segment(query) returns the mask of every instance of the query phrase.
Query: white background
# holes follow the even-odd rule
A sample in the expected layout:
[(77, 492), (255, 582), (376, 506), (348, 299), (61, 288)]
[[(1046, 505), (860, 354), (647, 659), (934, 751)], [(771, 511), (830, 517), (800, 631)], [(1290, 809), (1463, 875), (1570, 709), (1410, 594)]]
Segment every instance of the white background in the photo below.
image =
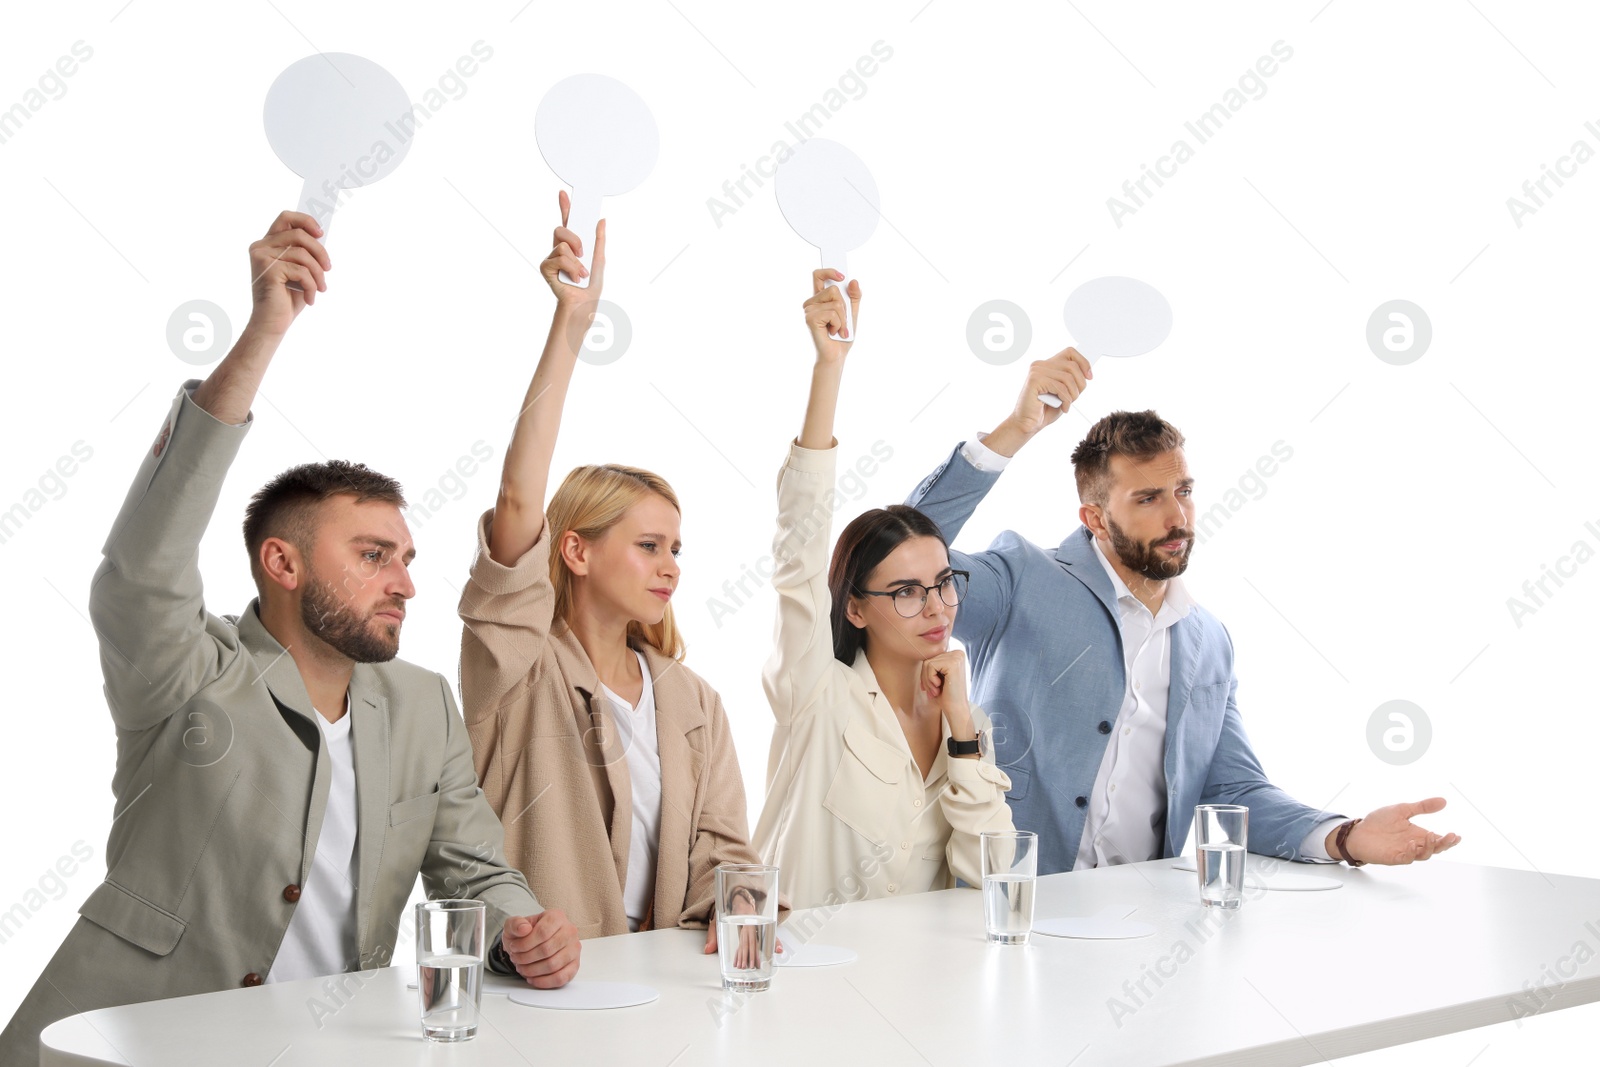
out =
[[(1600, 550), (1591, 453), (1597, 161), (1581, 168), (1518, 227), (1506, 202), (1581, 139), (1600, 150), (1594, 12), (1577, 4), (1289, 2), (1218, 5), (961, 5), (950, 1), (769, 6), (688, 0), (632, 5), (197, 3), (103, 0), (89, 5), (8, 5), (0, 44), (0, 110), (12, 106), (80, 39), (94, 55), (0, 147), (6, 240), (0, 287), (9, 393), (0, 512), (19, 502), (78, 440), (94, 451), (0, 547), (10, 691), (1, 905), (46, 901), (0, 949), (0, 1015), (19, 1002), (103, 872), (114, 748), (85, 601), (104, 535), (180, 381), (207, 372), (179, 361), (165, 343), (166, 319), (185, 300), (212, 299), (241, 327), (249, 311), (246, 247), (300, 190), (262, 135), (261, 100), (276, 73), (311, 51), (355, 51), (384, 64), (418, 101), (481, 39), (494, 55), (428, 118), (398, 173), (349, 199), (332, 234), (330, 287), (281, 348), (200, 556), (211, 611), (237, 614), (253, 595), (238, 525), (248, 494), (285, 466), (326, 457), (358, 458), (402, 480), (414, 504), (445, 478), (446, 505), (414, 529), (419, 552), (403, 657), (456, 677), (458, 587), (554, 302), (532, 266), (547, 251), (560, 187), (533, 145), (533, 109), (555, 80), (590, 69), (621, 76), (647, 100), (661, 127), (660, 163), (640, 190), (611, 202), (608, 296), (632, 318), (632, 347), (614, 364), (578, 367), (554, 468), (612, 460), (657, 469), (685, 501), (680, 618), (694, 667), (723, 693), (756, 811), (771, 725), (759, 684), (774, 602), (765, 590), (717, 626), (706, 603), (771, 548), (774, 475), (800, 419), (812, 352), (798, 311), (817, 255), (784, 224), (767, 183), (718, 225), (707, 206), (881, 41), (893, 55), (847, 93), (822, 132), (855, 148), (877, 176), (885, 222), (851, 261), (868, 294), (839, 419), (841, 466), (883, 440), (894, 455), (837, 518), (901, 499), (959, 440), (1005, 416), (1029, 361), (1067, 344), (1059, 310), (1077, 283), (1107, 273), (1147, 278), (1173, 303), (1174, 334), (1149, 358), (1105, 363), (1077, 409), (1021, 455), (958, 542), (977, 549), (1006, 526), (1053, 546), (1076, 524), (1068, 454), (1088, 422), (1113, 409), (1153, 407), (1184, 429), (1204, 511), (1281, 440), (1294, 454), (1197, 549), (1190, 587), (1232, 630), (1247, 726), (1271, 777), (1310, 803), (1354, 811), (1439, 793), (1450, 805), (1430, 825), (1464, 835), (1451, 859), (1598, 877), (1590, 803), (1596, 751), (1592, 613), (1600, 560), (1584, 565), (1518, 626), (1506, 603), (1581, 540)], [(1358, 1057), (1365, 1064), (1511, 1065), (1592, 1048), (1593, 1007)], [(965, 324), (977, 305), (998, 297), (1026, 309), (1035, 340), (1020, 362), (994, 367), (968, 350)], [(1390, 766), (1368, 749), (1367, 718), (1389, 699), (1413, 700), (1432, 720), (1432, 746), (1410, 766)], [(1379, 361), (1365, 340), (1368, 316), (1392, 298), (1416, 302), (1432, 321), (1431, 347), (1405, 367)], [(1294, 52), (1212, 139), (1201, 145), (1183, 126), (1212, 106), (1280, 40)], [(1105, 202), (1182, 137), (1195, 156), (1118, 227)], [(494, 457), (461, 487), (447, 473), (481, 439)], [(47, 874), (81, 839), (94, 856), (63, 883)]]

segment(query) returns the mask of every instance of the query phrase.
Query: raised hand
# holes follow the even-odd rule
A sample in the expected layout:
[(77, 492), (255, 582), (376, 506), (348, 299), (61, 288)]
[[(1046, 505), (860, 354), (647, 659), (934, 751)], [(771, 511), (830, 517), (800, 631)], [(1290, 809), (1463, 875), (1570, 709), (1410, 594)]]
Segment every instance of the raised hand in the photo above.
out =
[(261, 334), (282, 336), (302, 309), (314, 302), (317, 293), (326, 290), (325, 272), (331, 269), (331, 261), (319, 239), (323, 234), (322, 228), (311, 215), (295, 211), (284, 211), (274, 221), (264, 237), (250, 245), (253, 306), (249, 326)]
[[(829, 280), (842, 281), (845, 276), (839, 271), (829, 268), (821, 268), (813, 272), (813, 295), (803, 303), (806, 322), (814, 343), (819, 364), (841, 364), (853, 344), (854, 335), (845, 336), (846, 313), (845, 300), (849, 299), (849, 321), (858, 324), (861, 293), (859, 282), (853, 279), (848, 283), (848, 294), (838, 286), (826, 284)], [(840, 340), (833, 339), (829, 333), (841, 334)]]
[[(562, 308), (573, 309), (597, 303), (600, 298), (604, 275), (606, 236), (606, 221), (602, 218), (597, 227), (592, 273), (581, 264), (582, 238), (567, 227), (571, 206), (569, 195), (563, 189), (558, 196), (561, 214), (561, 225), (554, 230), (552, 250), (540, 264), (540, 272), (550, 286)], [(561, 280), (560, 275), (563, 271), (573, 277), (590, 279), (586, 288), (572, 285)]]
[[(1020, 394), (1012, 415), (1018, 429), (1030, 436), (1057, 420), (1083, 392), (1092, 373), (1090, 363), (1074, 348), (1069, 347), (1047, 359), (1033, 362), (1030, 366), (1028, 377)], [(1041, 394), (1053, 394), (1063, 402), (1058, 409), (1039, 400)]]

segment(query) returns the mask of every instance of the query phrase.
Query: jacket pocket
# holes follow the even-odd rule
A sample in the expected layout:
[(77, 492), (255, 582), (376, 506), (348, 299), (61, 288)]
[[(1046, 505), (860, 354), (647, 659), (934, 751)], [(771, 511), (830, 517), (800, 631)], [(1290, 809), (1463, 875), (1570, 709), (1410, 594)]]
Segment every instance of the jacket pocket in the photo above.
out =
[(1008, 802), (1014, 802), (1022, 799), (1027, 796), (1031, 779), (1031, 773), (1018, 766), (1014, 766), (1000, 768), (1009, 779), (1011, 788), (1007, 791), (1005, 795)]
[(1226, 713), (1227, 698), (1230, 682), (1225, 681), (1204, 685), (1197, 685), (1191, 690), (1187, 707), (1178, 724), (1179, 729), (1183, 731), (1182, 742), (1208, 754), (1214, 750), (1220, 737)]
[(150, 903), (107, 879), (91, 893), (78, 911), (81, 916), (133, 945), (159, 956), (167, 956), (177, 944), (186, 927), (186, 921)]
[(419, 818), (435, 815), (437, 808), (440, 794), (436, 791), (431, 793), (393, 803), (389, 810), (389, 826), (396, 827)]
[(901, 803), (901, 781), (906, 769), (907, 756), (900, 749), (874, 736), (866, 726), (852, 719), (844, 728), (845, 745), (839, 764), (824, 800), (824, 807), (852, 829), (875, 844), (884, 844), (889, 836), (889, 828), (896, 823), (896, 809)]

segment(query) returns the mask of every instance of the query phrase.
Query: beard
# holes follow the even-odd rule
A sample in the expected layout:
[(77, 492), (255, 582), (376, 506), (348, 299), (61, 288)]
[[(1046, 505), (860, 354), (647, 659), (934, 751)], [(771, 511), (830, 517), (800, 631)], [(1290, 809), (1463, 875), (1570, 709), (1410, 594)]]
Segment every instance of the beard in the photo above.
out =
[[(1147, 544), (1131, 538), (1107, 515), (1105, 521), (1111, 535), (1112, 545), (1122, 563), (1142, 576), (1153, 581), (1164, 581), (1179, 576), (1185, 571), (1191, 555), (1194, 541), (1193, 531), (1183, 528), (1172, 528), (1166, 535)], [(1165, 555), (1157, 546), (1180, 539), (1186, 543), (1185, 549), (1176, 556)]]
[(353, 662), (364, 663), (388, 662), (396, 657), (399, 643), (398, 628), (392, 633), (375, 634), (369, 625), (376, 611), (402, 607), (395, 604), (383, 604), (376, 608), (373, 616), (362, 617), (342, 600), (331, 583), (320, 581), (312, 574), (305, 594), (301, 599), (301, 618), (308, 631)]

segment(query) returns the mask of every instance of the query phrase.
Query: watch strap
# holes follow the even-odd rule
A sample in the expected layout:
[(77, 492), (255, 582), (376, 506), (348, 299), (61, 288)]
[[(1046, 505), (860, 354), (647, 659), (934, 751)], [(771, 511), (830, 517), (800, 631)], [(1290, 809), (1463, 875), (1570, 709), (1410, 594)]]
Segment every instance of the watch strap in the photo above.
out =
[(1357, 867), (1365, 865), (1366, 861), (1357, 861), (1349, 853), (1346, 846), (1346, 841), (1349, 835), (1362, 819), (1347, 820), (1337, 829), (1335, 837), (1335, 847), (1341, 859), (1348, 865), (1352, 867)]

